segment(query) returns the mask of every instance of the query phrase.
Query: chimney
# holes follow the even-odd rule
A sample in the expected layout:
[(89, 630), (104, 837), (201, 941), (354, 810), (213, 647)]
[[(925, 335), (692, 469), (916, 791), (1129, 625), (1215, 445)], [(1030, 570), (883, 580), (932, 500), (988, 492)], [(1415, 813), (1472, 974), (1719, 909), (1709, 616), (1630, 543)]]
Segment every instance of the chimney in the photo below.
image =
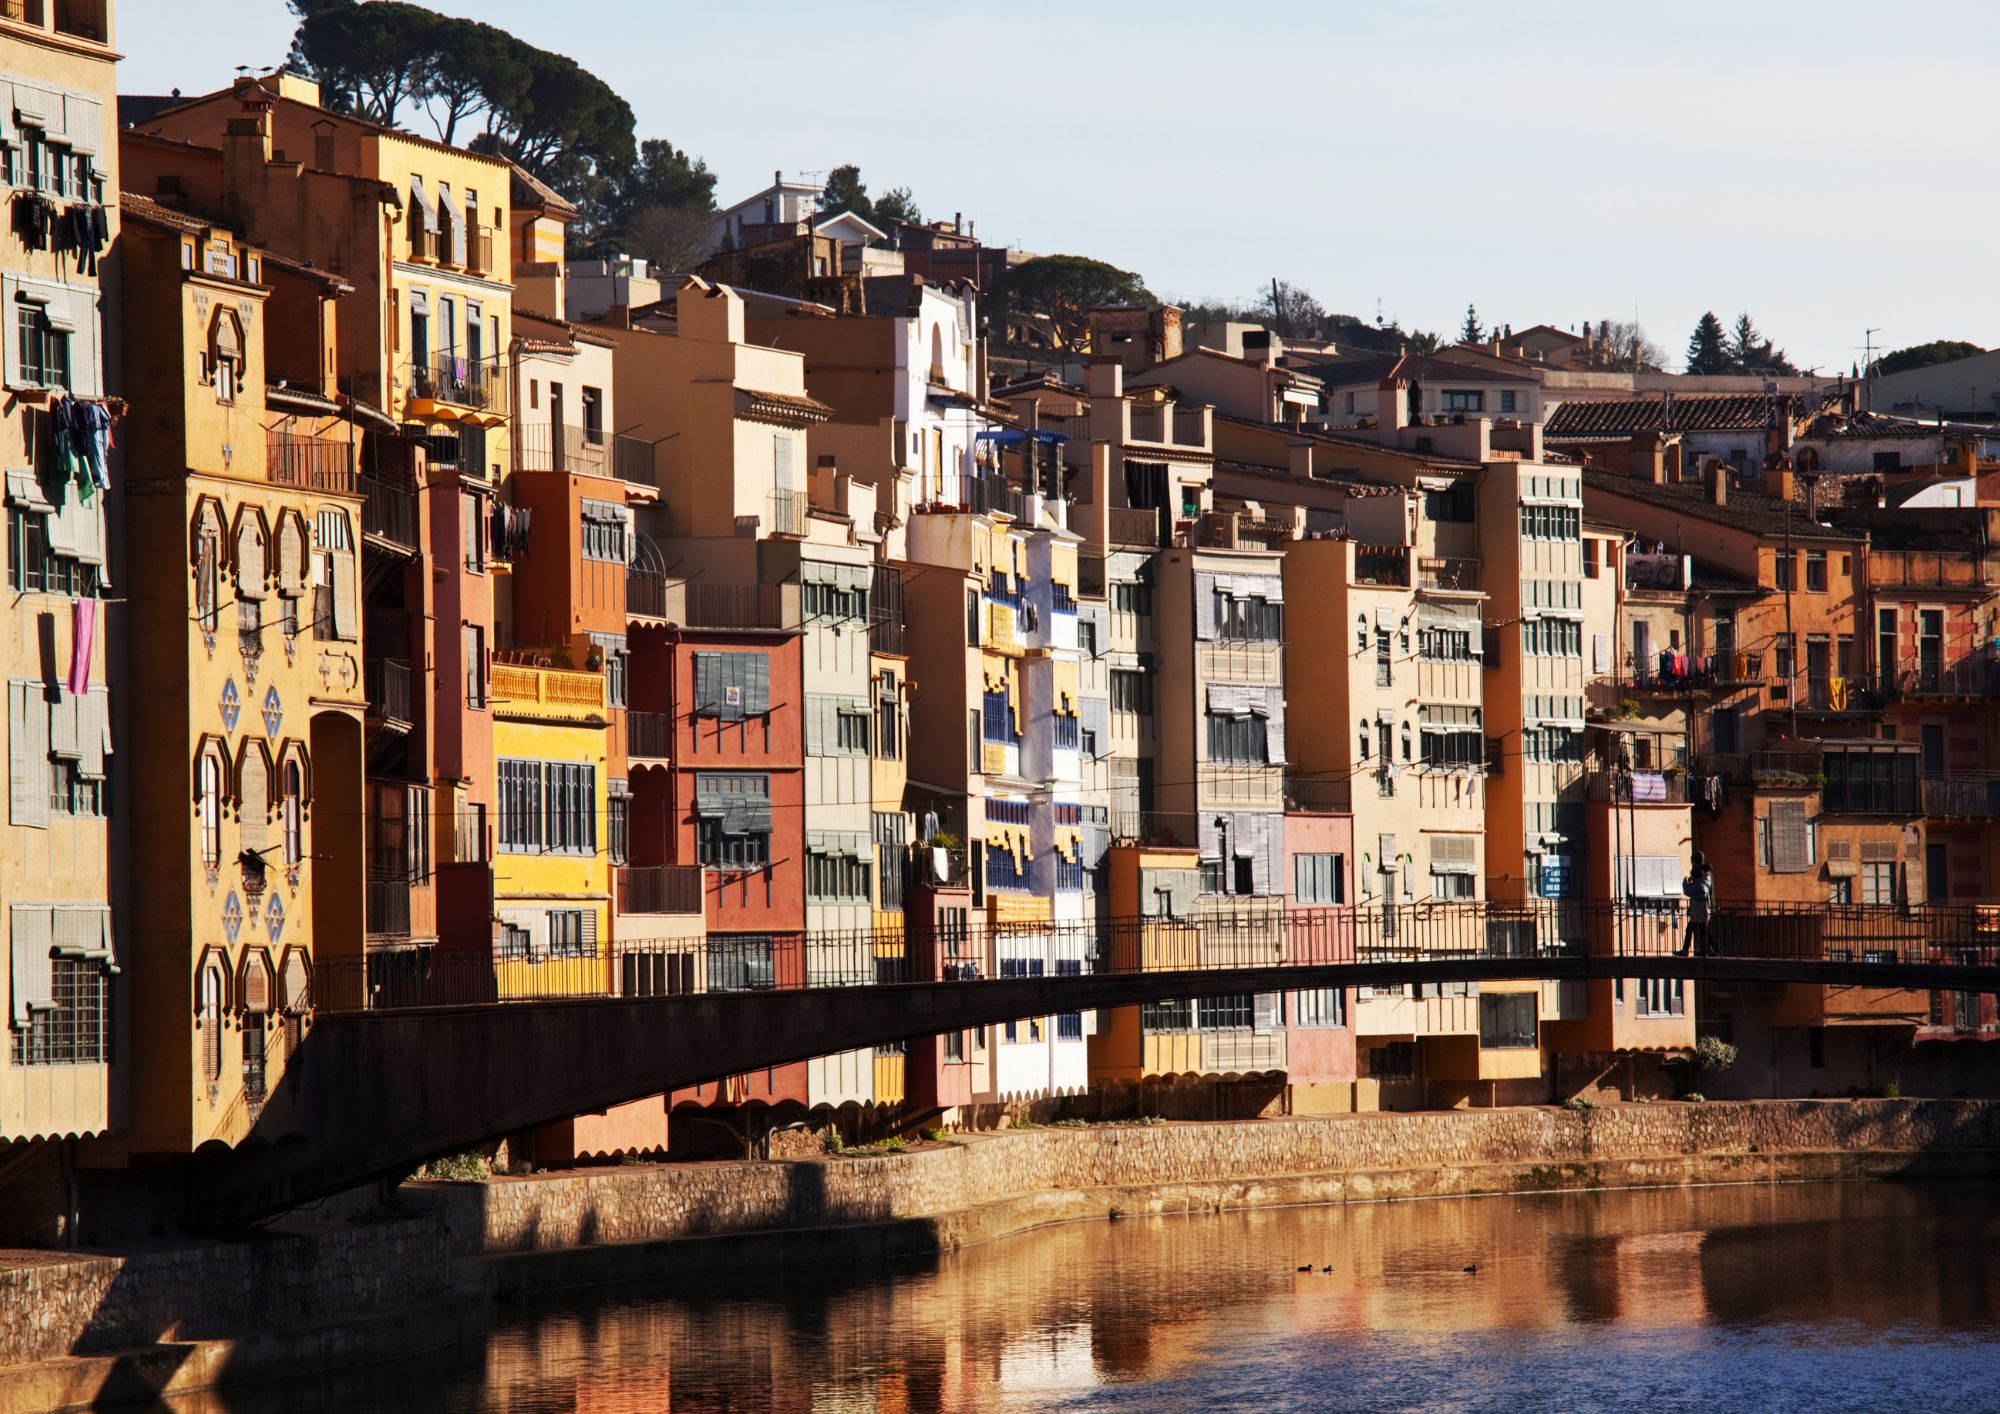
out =
[(1383, 380), (1378, 388), (1376, 430), (1378, 443), (1392, 447), (1400, 445), (1402, 432), (1408, 425), (1407, 380), (1393, 376)]
[(959, 234), (963, 232), (963, 219), (962, 212), (955, 212), (954, 214), (952, 229), (954, 234)]
[(1976, 443), (1968, 439), (1954, 444), (1951, 450), (1951, 458), (1956, 474), (1964, 477), (1975, 478), (1978, 473), (1978, 457)]
[(1708, 459), (1704, 469), (1704, 476), (1706, 495), (1709, 502), (1718, 507), (1727, 506), (1729, 465), (1717, 459)]
[(1670, 483), (1680, 483), (1684, 478), (1683, 450), (1680, 442), (1676, 439), (1665, 444), (1663, 455), (1665, 479)]
[(240, 232), (249, 223), (241, 218), (241, 213), (255, 202), (263, 190), (266, 168), (272, 160), (271, 118), (268, 106), (247, 104), (244, 116), (228, 119), (223, 144), (223, 180), (224, 204), (231, 222)]
[(1796, 482), (1794, 464), (1790, 459), (1782, 456), (1775, 456), (1768, 459), (1765, 466), (1765, 493), (1782, 501), (1795, 500)]
[(1657, 432), (1643, 432), (1633, 436), (1630, 453), (1630, 465), (1635, 475), (1641, 475), (1652, 484), (1658, 485), (1666, 482), (1666, 460), (1664, 443)]

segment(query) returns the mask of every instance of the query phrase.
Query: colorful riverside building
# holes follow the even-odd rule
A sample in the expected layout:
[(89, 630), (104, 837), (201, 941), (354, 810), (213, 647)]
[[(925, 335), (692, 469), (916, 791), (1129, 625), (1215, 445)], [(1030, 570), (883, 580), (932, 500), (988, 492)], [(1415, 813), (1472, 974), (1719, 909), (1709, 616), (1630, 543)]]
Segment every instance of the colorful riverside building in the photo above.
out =
[(340, 303), (339, 365), (330, 369), (340, 402), (362, 425), (361, 582), (368, 630), (367, 949), (383, 969), (417, 968), (423, 951), (440, 940), (439, 899), (445, 897), (453, 947), (490, 948), (494, 940), (483, 882), (494, 789), (490, 734), (476, 652), (493, 644), (490, 563), (476, 539), (490, 524), (494, 488), (510, 459), (507, 354), (512, 331), (510, 164), (326, 110), (312, 81), (282, 73), (190, 100), (158, 106), (121, 132), (121, 149), (137, 184), (178, 209), (226, 219), (251, 241), (340, 276), (356, 293)]
[[(132, 675), (146, 686), (147, 710), (132, 716), (125, 753), (132, 839), (131, 1014), (132, 1108), (129, 1129), (105, 1147), (105, 1155), (186, 1154), (212, 1142), (236, 1145), (255, 1133), (272, 1141), (311, 1124), (282, 1080), (328, 994), (358, 1002), (362, 943), (364, 684), (356, 532), (363, 505), (352, 466), (354, 430), (340, 421), (320, 379), (321, 355), (337, 349), (332, 308), (343, 287), (320, 273), (287, 266), (221, 228), (128, 194), (120, 248), (124, 316), (147, 337), (128, 346), (123, 368), (131, 411), (119, 431), (126, 475)], [(70, 725), (82, 776), (98, 749), (82, 716)], [(281, 377), (295, 394), (286, 406), (266, 391)], [(284, 328), (288, 358), (267, 331)], [(303, 416), (293, 409), (312, 402), (327, 411)]]
[[(24, 239), (18, 220), (25, 210), (102, 212), (107, 242), (119, 234), (111, 3), (0, 7), (0, 141), (18, 222), (0, 242), (5, 408), (0, 440), (6, 468), (10, 626), (0, 641), (8, 687), (9, 809), (0, 888), (6, 900), (10, 975), (7, 1045), (0, 1059), (0, 1140), (44, 1143), (38, 1163), (57, 1169), (57, 1141), (105, 1134), (129, 1113), (127, 1032), (137, 993), (113, 961), (130, 962), (130, 894), (117, 886), (111, 832), (115, 812), (105, 752), (123, 746), (123, 698), (108, 696), (107, 673), (118, 665), (105, 646), (124, 633), (123, 607), (105, 601), (123, 575), (105, 515), (125, 494), (122, 472), (86, 502), (56, 456), (53, 419), (63, 396), (96, 400), (122, 389), (107, 368), (107, 343), (116, 336), (102, 303), (95, 252), (68, 248), (58, 223), (40, 243)], [(73, 1234), (58, 1224), (27, 1234), (46, 1241)], [(80, 650), (87, 671), (66, 682)], [(184, 969), (175, 996), (188, 996)]]

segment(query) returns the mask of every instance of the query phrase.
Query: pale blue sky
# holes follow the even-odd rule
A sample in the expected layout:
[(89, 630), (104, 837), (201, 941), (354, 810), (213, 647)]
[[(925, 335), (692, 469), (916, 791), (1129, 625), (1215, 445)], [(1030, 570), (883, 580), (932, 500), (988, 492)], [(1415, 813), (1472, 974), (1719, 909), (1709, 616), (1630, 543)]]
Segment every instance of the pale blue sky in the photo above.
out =
[[(985, 237), (1041, 252), (1084, 252), (1140, 272), (1161, 295), (1246, 297), (1275, 274), (1304, 285), (1331, 309), (1455, 332), (1467, 302), (1518, 327), (1634, 314), (1677, 361), (1698, 314), (1746, 309), (1799, 364), (1846, 369), (1870, 326), (1890, 348), (1941, 337), (1999, 345), (2000, 283), (1991, 279), (1993, 120), (1983, 92), (2000, 51), (1989, 9), (1975, 3), (1601, 3), (1334, 5), (1008, 3), (960, 9), (946, 4), (661, 4), (654, 0), (432, 0), (573, 56), (633, 103), (640, 136), (664, 136), (708, 160), (725, 204), (786, 173), (857, 162), (872, 189), (908, 184), (929, 216), (965, 212)], [(120, 0), (121, 90), (203, 92), (282, 56), (294, 22), (282, 0), (215, 0), (207, 24), (166, 0)]]

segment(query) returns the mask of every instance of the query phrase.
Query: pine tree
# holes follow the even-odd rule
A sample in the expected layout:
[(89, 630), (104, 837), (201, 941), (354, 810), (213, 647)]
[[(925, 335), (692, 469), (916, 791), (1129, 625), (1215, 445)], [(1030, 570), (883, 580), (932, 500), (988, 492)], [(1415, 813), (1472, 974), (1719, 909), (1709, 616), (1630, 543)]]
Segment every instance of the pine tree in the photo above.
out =
[(1469, 302), (1461, 332), (1461, 342), (1468, 344), (1476, 344), (1484, 341), (1485, 336), (1477, 315), (1475, 306)]
[(1690, 374), (1716, 374), (1726, 372), (1731, 364), (1723, 326), (1713, 311), (1706, 311), (1697, 324), (1688, 343), (1686, 372)]

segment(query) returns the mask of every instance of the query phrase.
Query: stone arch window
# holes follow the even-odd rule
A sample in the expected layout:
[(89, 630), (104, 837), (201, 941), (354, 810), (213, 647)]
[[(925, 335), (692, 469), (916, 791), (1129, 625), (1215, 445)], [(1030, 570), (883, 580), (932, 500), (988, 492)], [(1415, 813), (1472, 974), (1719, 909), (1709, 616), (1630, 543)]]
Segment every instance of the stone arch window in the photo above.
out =
[[(264, 885), (264, 854), (269, 844), (273, 768), (268, 749), (262, 740), (247, 737), (239, 749), (236, 774), (236, 791), (239, 849), (244, 857), (243, 873), (246, 893), (261, 893)], [(255, 857), (259, 863), (250, 864), (250, 857)]]
[(238, 1010), (247, 1016), (262, 1017), (275, 1009), (273, 991), (274, 973), (265, 949), (253, 947), (246, 950), (239, 968), (237, 999)]
[(192, 562), (195, 579), (194, 589), (196, 616), (200, 627), (211, 647), (219, 622), (221, 549), (223, 537), (223, 522), (219, 506), (214, 499), (204, 497), (198, 507), (193, 528)]
[(307, 591), (308, 543), (304, 521), (297, 511), (285, 510), (279, 517), (276, 535), (276, 591), (278, 598), (278, 618), (288, 652), (300, 631), (300, 604)]
[(933, 381), (943, 382), (945, 375), (943, 344), (940, 327), (935, 323), (931, 326), (930, 369), (930, 376)]
[(355, 558), (355, 545), (347, 512), (335, 507), (323, 507), (317, 511), (314, 524), (312, 569), (314, 638), (325, 640), (355, 641), (357, 612)]
[(285, 862), (288, 867), (296, 868), (303, 858), (303, 769), (297, 761), (288, 760), (282, 765), (281, 798), (282, 838)]
[(242, 324), (234, 310), (219, 307), (211, 324), (208, 353), (208, 379), (218, 401), (226, 404), (233, 403), (242, 384), (245, 358), (245, 342)]
[(221, 1037), (226, 986), (225, 975), (218, 959), (211, 955), (201, 965), (197, 979), (197, 1010), (196, 1025), (201, 1037), (202, 1062), (204, 1078), (212, 1087), (220, 1081), (222, 1068), (222, 1052)]
[(225, 749), (220, 737), (209, 736), (202, 738), (194, 763), (194, 805), (200, 840), (201, 857), (212, 883), (219, 870), (221, 859), (221, 828), (224, 804), (228, 794), (228, 763)]

